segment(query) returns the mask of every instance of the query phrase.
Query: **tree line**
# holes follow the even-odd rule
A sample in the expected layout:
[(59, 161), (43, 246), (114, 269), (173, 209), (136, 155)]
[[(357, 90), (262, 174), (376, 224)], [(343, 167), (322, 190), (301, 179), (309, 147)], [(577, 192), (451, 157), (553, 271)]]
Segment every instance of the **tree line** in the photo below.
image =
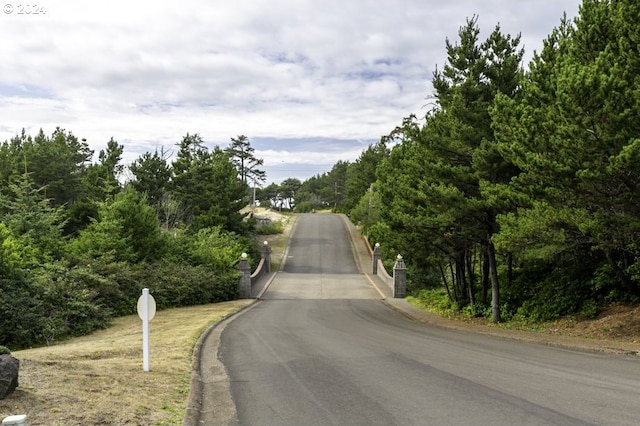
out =
[(14, 348), (45, 344), (105, 327), (113, 317), (135, 312), (135, 301), (144, 287), (148, 287), (156, 300), (159, 309), (229, 300), (237, 297), (237, 273), (234, 266), (244, 251), (257, 261), (260, 256), (252, 237), (253, 223), (240, 211), (249, 203), (248, 179), (264, 179), (261, 164), (245, 136), (233, 137), (228, 148), (207, 148), (199, 134), (187, 134), (176, 145), (177, 153), (172, 161), (163, 149), (144, 153), (128, 167), (133, 177), (125, 183), (120, 178), (126, 167), (120, 163), (124, 147), (111, 138), (93, 163), (94, 153), (84, 140), (79, 140), (72, 132), (58, 128), (51, 134), (26, 135), (25, 131), (0, 145), (0, 344)]
[(457, 41), (445, 40), (447, 62), (433, 73), (433, 108), (423, 116), (411, 115), (376, 144), (365, 150), (355, 162), (337, 162), (331, 171), (303, 182), (296, 196), (297, 205), (307, 209), (328, 206), (351, 215), (373, 242), (379, 242), (390, 257), (403, 253), (416, 294), (430, 295), (422, 289), (443, 288), (450, 304), (473, 315), (485, 315), (497, 322), (504, 319), (547, 320), (570, 314), (594, 315), (604, 303), (640, 301), (640, 50), (639, 3), (631, 0), (584, 0), (576, 19), (562, 18), (525, 69), (519, 35), (503, 34), (499, 25), (482, 41), (475, 15), (460, 28)]

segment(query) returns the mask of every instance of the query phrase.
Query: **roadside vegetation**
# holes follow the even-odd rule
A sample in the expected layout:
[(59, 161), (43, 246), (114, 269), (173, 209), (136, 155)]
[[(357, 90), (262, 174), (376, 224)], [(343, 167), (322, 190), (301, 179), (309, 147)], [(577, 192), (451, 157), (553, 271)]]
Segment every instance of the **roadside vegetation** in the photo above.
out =
[[(506, 331), (522, 331), (537, 334), (549, 335), (552, 340), (537, 339), (531, 335), (527, 336), (526, 340), (537, 341), (568, 347), (579, 346), (590, 350), (623, 352), (636, 355), (640, 354), (640, 305), (617, 303), (598, 309), (594, 306), (587, 310), (549, 320), (533, 320), (526, 315), (518, 313), (496, 324), (490, 324), (493, 329), (500, 329)], [(487, 325), (485, 318), (477, 315), (467, 306), (461, 309), (451, 302), (444, 289), (422, 290), (413, 296), (407, 298), (409, 303), (423, 310), (456, 323), (459, 329), (465, 325), (476, 326)], [(587, 339), (579, 345), (569, 339), (582, 338)], [(509, 334), (501, 334), (506, 337), (517, 337)]]
[[(253, 266), (259, 261), (259, 249), (254, 242), (254, 222), (246, 220), (241, 210), (249, 201), (250, 192), (246, 179), (260, 177), (247, 140), (241, 136), (225, 151), (218, 147), (208, 148), (198, 134), (187, 134), (177, 145), (177, 153), (171, 163), (163, 151), (143, 154), (128, 167), (132, 177), (123, 183), (124, 166), (120, 164), (124, 147), (111, 139), (97, 157), (98, 163), (92, 163), (93, 153), (85, 142), (64, 129), (56, 129), (49, 137), (42, 132), (34, 136), (23, 133), (0, 145), (0, 344), (14, 350), (53, 344), (107, 327), (115, 318), (135, 313), (135, 302), (145, 286), (154, 297), (159, 310), (227, 301), (237, 299), (237, 277), (236, 264), (242, 253), (248, 253)], [(244, 156), (243, 166), (253, 168), (244, 171), (237, 168), (238, 156)]]
[(459, 28), (459, 39), (444, 41), (447, 60), (433, 73), (433, 91), (425, 95), (430, 107), (423, 116), (409, 116), (352, 162), (338, 161), (329, 172), (307, 180), (296, 193), (296, 209), (303, 211), (329, 207), (346, 214), (359, 225), (371, 244), (379, 243), (388, 262), (401, 253), (407, 266), (410, 289), (416, 298), (431, 288), (446, 296), (446, 304), (459, 312), (497, 323), (517, 319), (531, 323), (551, 321), (568, 316), (594, 317), (614, 306), (640, 303), (640, 114), (638, 70), (640, 66), (640, 52), (635, 47), (640, 36), (640, 3), (631, 0), (613, 1), (585, 0), (575, 21), (558, 16), (558, 24), (528, 64), (523, 63), (524, 52), (519, 35), (505, 34), (497, 24), (491, 31), (479, 29), (477, 17), (471, 17)]

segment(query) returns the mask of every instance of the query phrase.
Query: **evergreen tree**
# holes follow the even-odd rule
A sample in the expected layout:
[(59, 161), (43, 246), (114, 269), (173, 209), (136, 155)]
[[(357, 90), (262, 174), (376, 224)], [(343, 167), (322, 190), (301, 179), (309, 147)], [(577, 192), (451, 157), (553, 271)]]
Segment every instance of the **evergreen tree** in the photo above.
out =
[(328, 179), (326, 172), (321, 175), (319, 174), (310, 178), (303, 182), (297, 193), (297, 199), (296, 203), (298, 207), (305, 206), (305, 211), (310, 211), (313, 209), (317, 209), (326, 208), (329, 204), (329, 202), (323, 199), (321, 195), (321, 189), (325, 186)]
[(135, 178), (131, 184), (136, 191), (147, 194), (148, 200), (152, 205), (159, 206), (169, 187), (171, 176), (171, 169), (166, 160), (167, 156), (162, 148), (159, 152), (156, 148), (155, 153), (146, 152), (136, 159), (129, 167)]
[[(448, 59), (442, 71), (436, 70), (433, 81), (438, 107), (426, 117), (426, 123), (421, 128), (412, 116), (395, 132), (407, 146), (402, 155), (403, 168), (411, 171), (406, 178), (395, 177), (396, 185), (403, 184), (396, 196), (384, 185), (386, 172), (393, 175), (388, 166), (382, 170), (381, 195), (385, 206), (390, 205), (395, 207), (394, 219), (383, 213), (393, 229), (401, 226), (399, 217), (414, 224), (413, 229), (426, 231), (430, 241), (435, 241), (443, 255), (453, 263), (452, 274), (458, 304), (476, 305), (476, 275), (474, 265), (479, 246), (484, 272), (481, 276), (481, 293), (483, 299), (487, 293), (487, 284), (491, 283), (493, 321), (500, 321), (498, 268), (493, 238), (498, 229), (496, 219), (498, 206), (482, 195), (482, 187), (490, 183), (507, 181), (518, 170), (501, 156), (495, 145), (489, 109), (497, 94), (513, 97), (517, 95), (521, 76), (520, 65), (523, 51), (518, 49), (520, 38), (502, 34), (498, 25), (483, 44), (479, 42), (476, 16), (459, 29), (459, 43), (446, 42)], [(397, 206), (404, 206), (409, 211), (413, 211), (413, 220), (398, 211)]]
[(114, 260), (133, 263), (158, 259), (163, 254), (164, 244), (155, 209), (149, 205), (145, 195), (138, 194), (132, 187), (128, 186), (111, 200), (100, 203), (98, 218), (89, 226), (80, 232), (79, 237), (73, 241), (72, 246), (78, 258), (98, 258), (106, 255), (111, 256)]
[(253, 186), (258, 185), (265, 182), (266, 178), (266, 173), (258, 167), (263, 165), (265, 160), (255, 157), (255, 150), (251, 145), (249, 139), (244, 135), (240, 135), (235, 138), (231, 138), (231, 143), (229, 147), (224, 150), (236, 167), (241, 181), (247, 184), (253, 183)]
[(383, 139), (376, 144), (370, 146), (365, 150), (361, 154), (357, 160), (349, 165), (346, 171), (345, 196), (342, 206), (342, 211), (349, 212), (357, 205), (359, 201), (367, 192), (376, 179), (376, 170), (379, 163), (390, 153)]
[(112, 138), (108, 141), (106, 150), (100, 150), (99, 155), (99, 162), (96, 164), (92, 164), (87, 167), (83, 180), (85, 196), (91, 200), (102, 201), (120, 191), (121, 187), (117, 177), (122, 173), (124, 166), (120, 163), (124, 148)]
[(82, 177), (91, 161), (93, 153), (84, 141), (79, 141), (77, 137), (63, 129), (57, 128), (49, 139), (42, 131), (33, 139), (33, 143), (24, 146), (25, 171), (31, 172), (36, 187), (46, 187), (46, 196), (52, 200), (53, 205), (58, 206), (71, 204), (77, 200), (82, 191)]
[(49, 199), (44, 196), (44, 188), (37, 188), (30, 175), (26, 173), (16, 177), (4, 188), (0, 188), (0, 222), (4, 224), (11, 235), (21, 241), (22, 246), (30, 247), (31, 253), (30, 257), (35, 263), (31, 267), (39, 266), (45, 262), (62, 259), (64, 255), (64, 248), (66, 243), (62, 236), (62, 231), (64, 224), (64, 212), (62, 207), (53, 207)]
[(172, 168), (173, 173), (171, 190), (176, 199), (184, 205), (190, 216), (188, 222), (194, 231), (206, 227), (222, 226), (229, 231), (240, 232), (244, 230), (240, 211), (244, 205), (244, 198), (247, 192), (247, 184), (239, 180), (236, 169), (226, 153), (217, 147), (212, 151), (207, 151), (199, 134), (187, 135), (179, 145), (179, 151)]
[[(542, 52), (534, 58), (521, 104), (499, 99), (494, 116), (502, 150), (522, 171), (506, 190), (521, 201), (522, 206), (518, 211), (500, 218), (501, 226), (500, 245), (515, 247), (528, 265), (542, 261), (555, 271), (563, 271), (561, 280), (575, 285), (559, 289), (578, 303), (595, 295), (623, 294), (640, 297), (639, 258), (638, 246), (640, 223), (637, 199), (640, 194), (638, 167), (640, 145), (638, 141), (640, 110), (638, 106), (640, 56), (636, 47), (640, 32), (636, 24), (640, 16), (640, 5), (635, 1), (616, 1), (584, 1), (573, 27), (565, 21), (548, 39)], [(569, 278), (579, 270), (583, 275)]]
[(288, 178), (283, 181), (280, 185), (279, 189), (279, 193), (280, 197), (284, 200), (284, 204), (287, 209), (294, 209), (296, 201), (295, 202), (296, 195), (302, 184), (299, 179), (295, 178)]

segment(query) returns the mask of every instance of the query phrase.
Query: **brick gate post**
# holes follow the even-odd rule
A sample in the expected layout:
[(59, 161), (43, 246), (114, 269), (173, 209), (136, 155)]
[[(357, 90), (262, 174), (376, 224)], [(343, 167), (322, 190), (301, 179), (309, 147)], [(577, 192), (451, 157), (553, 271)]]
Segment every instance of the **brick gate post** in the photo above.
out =
[(401, 255), (398, 255), (393, 270), (393, 283), (394, 281), (393, 296), (395, 298), (402, 298), (406, 297), (406, 267), (403, 259)]
[(251, 298), (251, 272), (250, 265), (248, 261), (246, 253), (242, 253), (241, 259), (238, 264), (238, 270), (240, 274), (239, 285), (239, 297), (245, 299)]
[(379, 243), (376, 243), (374, 247), (372, 261), (372, 273), (377, 276), (378, 266), (378, 260), (381, 260), (382, 256), (381, 252), (380, 245)]
[(271, 268), (271, 250), (269, 246), (267, 241), (264, 241), (264, 243), (261, 251), (261, 255), (265, 260), (265, 267), (264, 272), (269, 273)]

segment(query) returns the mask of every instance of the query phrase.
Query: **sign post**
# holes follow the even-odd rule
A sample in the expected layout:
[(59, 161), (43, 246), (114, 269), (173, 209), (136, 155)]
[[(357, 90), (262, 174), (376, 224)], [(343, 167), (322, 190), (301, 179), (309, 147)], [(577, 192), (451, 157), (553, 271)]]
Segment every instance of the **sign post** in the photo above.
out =
[(155, 300), (152, 295), (149, 294), (148, 288), (144, 288), (141, 295), (138, 300), (137, 305), (137, 312), (142, 321), (143, 343), (143, 371), (150, 371), (149, 363), (149, 321), (155, 316), (156, 308)]

